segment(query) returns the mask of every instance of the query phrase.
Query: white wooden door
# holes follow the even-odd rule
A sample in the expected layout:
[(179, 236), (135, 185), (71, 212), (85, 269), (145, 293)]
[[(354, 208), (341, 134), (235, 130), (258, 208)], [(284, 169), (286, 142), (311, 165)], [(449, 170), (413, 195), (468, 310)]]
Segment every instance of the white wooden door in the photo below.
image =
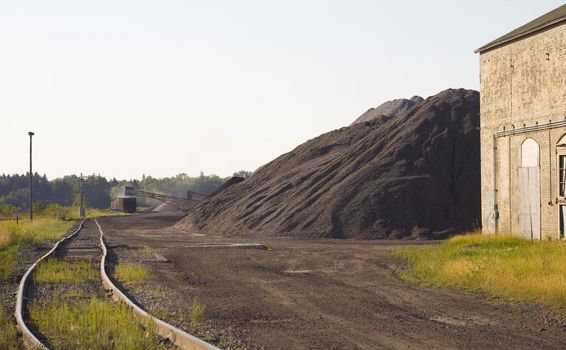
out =
[(520, 154), (521, 160), (519, 171), (520, 202), (519, 217), (519, 229), (522, 236), (528, 239), (541, 239), (540, 199), (540, 148), (538, 143), (532, 138), (527, 138), (522, 142)]
[(519, 167), (520, 196), (519, 227), (521, 235), (525, 238), (538, 240), (541, 239), (540, 200), (540, 167)]

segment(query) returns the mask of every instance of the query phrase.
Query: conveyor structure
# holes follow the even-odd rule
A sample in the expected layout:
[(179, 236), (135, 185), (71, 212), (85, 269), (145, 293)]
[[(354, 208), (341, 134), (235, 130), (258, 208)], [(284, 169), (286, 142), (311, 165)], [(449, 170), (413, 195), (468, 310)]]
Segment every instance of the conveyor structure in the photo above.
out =
[(187, 191), (187, 198), (180, 197), (151, 192), (139, 190), (133, 187), (126, 186), (124, 193), (127, 196), (134, 196), (155, 199), (180, 209), (186, 212), (188, 212), (192, 209), (203, 200), (207, 197), (207, 196), (191, 191)]

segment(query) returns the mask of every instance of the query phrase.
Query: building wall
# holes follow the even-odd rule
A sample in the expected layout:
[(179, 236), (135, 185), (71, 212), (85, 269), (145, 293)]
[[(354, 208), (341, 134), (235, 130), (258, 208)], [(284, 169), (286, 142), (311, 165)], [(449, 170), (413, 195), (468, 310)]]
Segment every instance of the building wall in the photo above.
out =
[[(481, 116), (480, 121), (481, 149), (482, 225), (485, 233), (494, 233), (493, 186), (493, 134), (499, 131), (566, 119), (566, 25), (562, 25), (538, 34), (487, 52), (480, 54), (480, 62)], [(559, 207), (556, 203), (558, 184), (557, 158), (555, 145), (566, 132), (566, 128), (561, 128), (499, 138), (497, 142), (497, 201), (499, 209), (499, 232), (518, 232), (519, 194), (518, 168), (520, 164), (520, 145), (528, 136), (534, 139), (540, 144), (541, 188), (541, 230), (544, 237), (559, 238)]]

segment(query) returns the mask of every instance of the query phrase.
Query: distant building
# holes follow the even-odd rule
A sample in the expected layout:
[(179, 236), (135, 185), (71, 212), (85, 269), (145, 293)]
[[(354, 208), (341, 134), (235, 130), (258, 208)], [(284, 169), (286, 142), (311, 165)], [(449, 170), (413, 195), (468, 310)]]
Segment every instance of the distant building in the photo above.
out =
[(129, 213), (133, 213), (136, 212), (137, 208), (136, 197), (120, 197), (111, 201), (111, 210), (120, 211)]
[(481, 139), (481, 171), (482, 225), (484, 233), (514, 233), (530, 239), (563, 238), (565, 234), (566, 208), (566, 4), (495, 40), (476, 50), (480, 57), (481, 115), (480, 119)]

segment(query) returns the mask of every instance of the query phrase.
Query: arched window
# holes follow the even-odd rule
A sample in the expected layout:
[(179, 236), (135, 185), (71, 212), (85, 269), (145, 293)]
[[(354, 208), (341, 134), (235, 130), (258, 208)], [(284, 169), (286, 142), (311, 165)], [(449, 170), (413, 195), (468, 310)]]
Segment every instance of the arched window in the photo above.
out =
[(531, 138), (527, 138), (521, 145), (521, 167), (539, 167), (539, 144), (535, 140)]

